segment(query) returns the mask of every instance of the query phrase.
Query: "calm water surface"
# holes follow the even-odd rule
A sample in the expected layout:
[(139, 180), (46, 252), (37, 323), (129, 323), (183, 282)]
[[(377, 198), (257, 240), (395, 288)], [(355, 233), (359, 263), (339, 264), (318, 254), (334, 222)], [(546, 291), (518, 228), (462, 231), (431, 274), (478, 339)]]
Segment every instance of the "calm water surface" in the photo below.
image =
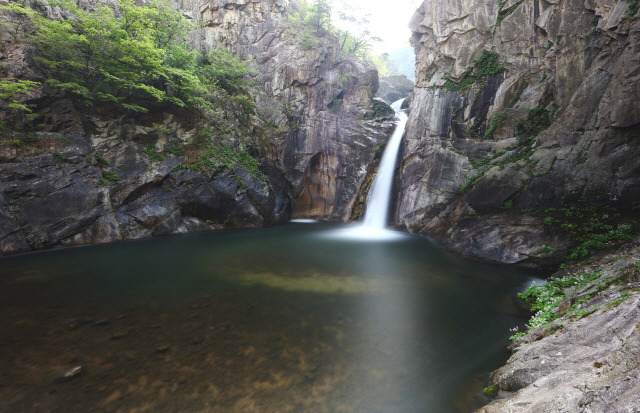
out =
[[(134, 242), (59, 250), (0, 259), (0, 411), (29, 412), (460, 412), (471, 410), (472, 392), (482, 388), (482, 379), (505, 359), (510, 328), (524, 322), (511, 298), (530, 284), (535, 276), (519, 269), (459, 259), (422, 237), (404, 236), (388, 241), (365, 242), (331, 237), (338, 227), (325, 224), (291, 224), (271, 229), (204, 233)], [(81, 375), (67, 383), (54, 382), (57, 375), (78, 364), (84, 368)]]

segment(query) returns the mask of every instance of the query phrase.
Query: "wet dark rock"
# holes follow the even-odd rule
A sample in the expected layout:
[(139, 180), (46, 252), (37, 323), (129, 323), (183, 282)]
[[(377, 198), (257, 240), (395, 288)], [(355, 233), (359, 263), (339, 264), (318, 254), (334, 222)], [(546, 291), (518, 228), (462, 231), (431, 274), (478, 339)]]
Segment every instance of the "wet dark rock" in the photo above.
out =
[[(640, 37), (640, 19), (623, 19), (625, 4), (603, 0), (584, 3), (573, 1), (492, 3), (486, 7), (478, 7), (478, 2), (445, 3), (427, 0), (419, 7), (412, 20), (412, 44), (416, 52), (416, 85), (412, 98), (399, 175), (399, 192), (395, 215), (396, 225), (412, 232), (430, 235), (462, 253), (509, 262), (529, 262), (537, 249), (545, 245), (561, 248), (564, 241), (522, 222), (521, 210), (543, 210), (583, 200), (629, 206), (638, 201), (640, 190), (640, 144), (637, 100), (629, 99), (640, 83), (640, 74), (636, 69), (640, 49), (632, 47)], [(480, 79), (468, 76), (481, 70), (496, 71)], [(524, 243), (519, 240), (531, 228), (532, 238)], [(495, 59), (494, 63), (478, 60), (483, 56)]]
[(111, 339), (114, 340), (118, 340), (127, 337), (129, 333), (128, 331), (116, 331), (111, 333)]
[(57, 383), (62, 383), (70, 381), (75, 379), (79, 377), (83, 373), (84, 369), (82, 365), (78, 365), (69, 368), (64, 371), (53, 380)]
[(171, 348), (169, 345), (164, 345), (157, 347), (155, 350), (155, 352), (159, 354), (163, 354), (169, 352)]

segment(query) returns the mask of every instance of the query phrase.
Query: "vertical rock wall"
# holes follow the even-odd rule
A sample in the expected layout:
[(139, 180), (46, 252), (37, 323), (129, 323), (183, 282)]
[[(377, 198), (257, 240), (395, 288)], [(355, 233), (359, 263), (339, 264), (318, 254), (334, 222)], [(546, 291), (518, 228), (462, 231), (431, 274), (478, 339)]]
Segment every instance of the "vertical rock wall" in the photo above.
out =
[(542, 217), (519, 212), (554, 207), (580, 200), (615, 202), (629, 209), (640, 197), (640, 50), (637, 46), (640, 34), (640, 23), (627, 0), (515, 0), (479, 2), (468, 0), (443, 2), (427, 0), (418, 9), (411, 22), (412, 42), (417, 55), (416, 86), (411, 106), (401, 170), (401, 188), (396, 211), (396, 224), (411, 231), (435, 236), (451, 247), (465, 253), (510, 262), (533, 260), (540, 245), (565, 246), (567, 241), (544, 230)]
[(227, 48), (250, 63), (259, 74), (256, 78), (259, 88), (256, 98), (260, 111), (284, 131), (275, 143), (274, 153), (269, 154), (279, 165), (295, 188), (296, 195), (293, 216), (345, 221), (349, 219), (356, 195), (365, 178), (366, 170), (374, 155), (372, 148), (386, 140), (392, 129), (393, 116), (378, 108), (387, 106), (372, 99), (378, 88), (378, 73), (371, 63), (359, 61), (340, 52), (334, 38), (329, 33), (321, 33), (315, 45), (301, 44), (301, 36), (289, 23), (285, 12), (292, 6), (287, 0), (244, 0), (232, 2), (221, 0), (213, 0), (208, 2), (182, 2), (181, 7), (205, 26), (193, 36), (193, 42), (205, 52), (211, 48)]

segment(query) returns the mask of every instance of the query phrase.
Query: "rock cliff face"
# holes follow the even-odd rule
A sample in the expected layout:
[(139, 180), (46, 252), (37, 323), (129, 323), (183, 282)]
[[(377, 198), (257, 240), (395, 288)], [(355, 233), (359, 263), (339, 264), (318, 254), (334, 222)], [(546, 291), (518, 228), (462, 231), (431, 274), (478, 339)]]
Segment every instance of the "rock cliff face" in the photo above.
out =
[[(38, 139), (49, 142), (53, 153), (21, 158), (4, 158), (0, 170), (0, 253), (24, 252), (34, 249), (113, 241), (221, 228), (258, 227), (288, 219), (287, 201), (292, 194), (283, 176), (277, 169), (265, 166), (268, 176), (260, 180), (240, 168), (230, 169), (221, 164), (216, 170), (207, 173), (179, 168), (183, 160), (172, 155), (153, 163), (138, 140), (156, 141), (157, 135), (152, 128), (112, 119), (105, 121), (93, 118), (91, 134), (82, 130), (72, 135), (67, 128), (64, 136), (56, 132), (41, 133)], [(167, 129), (179, 133), (177, 122), (166, 121)], [(71, 102), (55, 101), (55, 107), (65, 106), (73, 114)]]
[(640, 198), (640, 50), (637, 46), (640, 34), (640, 21), (634, 16), (638, 7), (623, 0), (523, 0), (491, 1), (480, 5), (474, 1), (427, 1), (418, 9), (411, 23), (413, 45), (417, 53), (416, 84), (408, 125), (400, 174), (401, 187), (396, 210), (396, 224), (410, 231), (434, 236), (453, 248), (465, 253), (511, 263), (536, 261), (540, 245), (548, 245), (561, 250), (567, 247), (568, 240), (545, 229), (542, 215), (535, 212), (582, 200), (616, 203), (627, 210)]
[[(87, 114), (71, 101), (44, 95), (32, 96), (44, 121), (43, 131), (36, 134), (36, 155), (7, 143), (0, 153), (0, 254), (59, 246), (112, 241), (220, 228), (260, 227), (300, 216), (342, 221), (348, 219), (375, 152), (373, 148), (384, 142), (394, 124), (385, 103), (372, 99), (378, 87), (377, 71), (371, 64), (358, 61), (338, 52), (336, 44), (329, 34), (320, 35), (313, 47), (303, 45), (288, 21), (286, 14), (289, 5), (287, 0), (240, 1), (181, 2), (184, 16), (204, 23), (203, 28), (190, 35), (194, 46), (204, 50), (224, 47), (248, 61), (257, 72), (254, 88), (249, 91), (258, 108), (247, 124), (230, 108), (223, 108), (224, 116), (256, 142), (253, 155), (260, 159), (260, 176), (221, 162), (207, 172), (181, 168), (185, 160), (182, 154), (157, 156), (156, 152), (195, 138), (200, 129), (193, 119), (175, 111), (155, 112), (149, 118), (113, 117), (107, 107)], [(18, 77), (30, 69), (27, 49), (20, 45), (10, 45), (4, 67), (10, 68), (9, 76)]]
[(380, 79), (380, 87), (378, 91), (378, 96), (388, 102), (392, 103), (400, 99), (405, 98), (411, 93), (413, 92), (414, 84), (410, 79), (403, 75), (398, 75), (396, 76), (388, 76)]
[(337, 43), (326, 33), (312, 44), (303, 44), (295, 29), (289, 25), (283, 11), (292, 6), (287, 0), (244, 0), (233, 2), (214, 0), (207, 2), (184, 2), (182, 7), (203, 21), (205, 27), (193, 39), (203, 49), (224, 47), (251, 63), (259, 74), (256, 79), (262, 91), (256, 98), (259, 108), (269, 120), (287, 131), (276, 139), (275, 159), (295, 189), (293, 217), (300, 217), (345, 221), (349, 219), (357, 193), (365, 178), (367, 167), (374, 157), (373, 147), (384, 142), (393, 128), (393, 116), (383, 102), (372, 100), (378, 88), (378, 73), (372, 63), (359, 61), (338, 51)]

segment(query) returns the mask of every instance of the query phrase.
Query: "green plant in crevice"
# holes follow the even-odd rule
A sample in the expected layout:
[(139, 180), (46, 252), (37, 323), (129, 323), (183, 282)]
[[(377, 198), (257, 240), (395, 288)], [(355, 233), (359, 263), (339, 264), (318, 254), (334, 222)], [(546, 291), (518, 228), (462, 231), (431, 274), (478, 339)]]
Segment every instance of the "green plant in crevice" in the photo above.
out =
[(477, 83), (485, 82), (489, 76), (497, 75), (506, 71), (506, 67), (502, 66), (498, 63), (499, 57), (498, 53), (483, 50), (480, 56), (473, 61), (473, 66), (467, 69), (462, 75), (460, 81), (453, 81), (451, 78), (451, 72), (455, 63), (453, 61), (450, 71), (442, 77), (446, 82), (440, 86), (434, 86), (438, 88), (450, 91), (463, 91), (469, 88), (472, 84)]
[(94, 157), (95, 157), (97, 163), (102, 165), (104, 166), (108, 166), (109, 164), (109, 163), (105, 158), (101, 156), (96, 154)]
[(493, 136), (493, 133), (505, 123), (508, 118), (508, 111), (499, 111), (494, 114), (492, 118), (489, 126), (486, 130), (484, 134), (483, 139), (488, 139)]
[(634, 1), (630, 2), (628, 8), (627, 14), (625, 18), (626, 19), (630, 21), (631, 21), (635, 20), (635, 16), (640, 8), (640, 4), (638, 1), (634, 0)]
[(496, 398), (499, 392), (499, 385), (500, 384), (496, 383), (495, 384), (488, 386), (483, 389), (483, 394), (488, 397), (492, 399)]
[(348, 81), (351, 78), (357, 78), (357, 75), (353, 72), (349, 72), (339, 78), (338, 82), (338, 86), (342, 88), (344, 83)]
[(500, 0), (498, 7), (498, 14), (494, 28), (494, 34), (497, 27), (501, 25), (502, 21), (516, 10), (525, 0), (519, 0), (507, 9), (503, 9), (506, 0)]
[(164, 161), (165, 159), (164, 155), (163, 155), (155, 150), (155, 148), (153, 144), (149, 144), (149, 145), (145, 147), (144, 152), (147, 156), (148, 157), (150, 162), (153, 163)]
[[(258, 160), (245, 151), (239, 152), (231, 148), (219, 145), (215, 145), (200, 156), (195, 160), (181, 165), (181, 169), (190, 169), (202, 172), (209, 172), (215, 170), (219, 165), (223, 165), (230, 171), (234, 171), (237, 166), (244, 170), (255, 179), (265, 184), (266, 180), (266, 175), (260, 170)], [(244, 184), (239, 176), (234, 175), (240, 184), (244, 187)]]
[(54, 157), (59, 161), (63, 163), (68, 163), (69, 161), (62, 153), (58, 152), (54, 152)]
[(536, 251), (537, 254), (542, 254), (549, 253), (557, 251), (557, 248), (552, 247), (548, 246), (544, 246)]
[(102, 182), (104, 186), (108, 186), (109, 182), (118, 181), (120, 178), (117, 174), (109, 171), (103, 171), (102, 176), (103, 174)]

